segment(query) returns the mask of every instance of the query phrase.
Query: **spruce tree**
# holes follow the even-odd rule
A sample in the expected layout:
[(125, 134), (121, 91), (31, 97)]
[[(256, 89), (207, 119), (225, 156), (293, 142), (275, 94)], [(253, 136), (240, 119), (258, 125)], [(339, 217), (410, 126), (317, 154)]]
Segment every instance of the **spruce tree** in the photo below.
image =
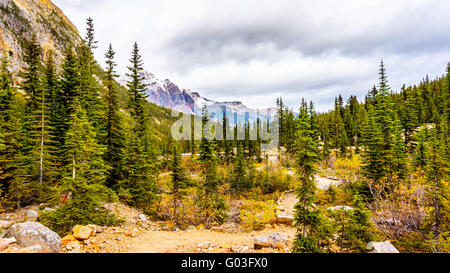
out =
[[(203, 179), (203, 183), (200, 189), (199, 199), (198, 202), (204, 213), (206, 226), (208, 227), (215, 222), (222, 223), (225, 221), (226, 215), (226, 206), (224, 197), (217, 192), (219, 183), (217, 175), (217, 156), (214, 141), (209, 140), (207, 134), (204, 130), (199, 149), (200, 154), (198, 159), (200, 163)], [(204, 105), (202, 111), (202, 123), (204, 129), (209, 120), (209, 115), (206, 104)]]
[(446, 162), (443, 157), (443, 149), (441, 141), (440, 141), (437, 129), (436, 128), (431, 131), (431, 140), (429, 144), (428, 161), (426, 172), (427, 181), (431, 187), (431, 195), (433, 199), (433, 226), (432, 228), (435, 238), (438, 239), (443, 230), (441, 229), (445, 215), (443, 209), (445, 200), (448, 200), (448, 181), (446, 175)]
[(179, 152), (176, 146), (173, 148), (172, 161), (170, 167), (171, 174), (172, 180), (172, 187), (171, 191), (173, 198), (174, 218), (175, 222), (178, 222), (179, 211), (178, 210), (179, 203), (182, 202), (182, 192), (179, 190), (185, 189), (189, 184), (189, 179), (185, 169), (182, 165), (182, 160)]
[(249, 187), (249, 180), (247, 175), (245, 162), (244, 153), (242, 145), (239, 145), (238, 147), (235, 164), (232, 177), (231, 180), (231, 188), (235, 193), (239, 193), (243, 191), (244, 189), (248, 189)]
[(133, 47), (132, 56), (130, 60), (131, 64), (128, 68), (129, 72), (130, 73), (126, 75), (131, 79), (127, 83), (129, 98), (128, 108), (129, 108), (131, 116), (134, 121), (134, 126), (140, 127), (145, 126), (145, 116), (144, 103), (147, 97), (145, 93), (146, 87), (144, 83), (143, 68), (143, 63), (142, 58), (139, 52), (139, 47), (136, 41)]
[(122, 187), (126, 201), (130, 204), (141, 208), (148, 211), (151, 207), (156, 196), (155, 177), (155, 156), (153, 142), (150, 137), (150, 133), (147, 123), (148, 118), (144, 106), (146, 97), (145, 93), (146, 87), (143, 81), (143, 67), (142, 58), (139, 53), (139, 49), (136, 42), (133, 48), (132, 57), (130, 60), (131, 64), (128, 68), (130, 73), (126, 75), (130, 78), (127, 83), (129, 98), (128, 106), (131, 114), (132, 122), (131, 130), (128, 136), (127, 150), (125, 156), (125, 178), (122, 183)]
[[(32, 39), (26, 42), (24, 50), (24, 59), (25, 65), (19, 76), (23, 79), (19, 87), (25, 94), (25, 99), (26, 103), (24, 111), (24, 117), (22, 125), (22, 138), (20, 156), (17, 163), (19, 169), (16, 173), (21, 177), (17, 179), (21, 184), (29, 186), (28, 192), (33, 195), (28, 201), (35, 202), (39, 197), (38, 189), (42, 186), (42, 175), (38, 174), (38, 170), (42, 165), (40, 162), (40, 157), (42, 139), (40, 126), (42, 128), (42, 112), (45, 111), (45, 104), (42, 104), (43, 98), (45, 99), (41, 83), (42, 69), (42, 50), (37, 40), (36, 35), (32, 35)], [(16, 189), (21, 187), (16, 186)]]
[(317, 133), (312, 129), (311, 117), (308, 111), (308, 107), (306, 102), (302, 100), (302, 105), (297, 123), (296, 154), (296, 173), (301, 184), (297, 191), (298, 197), (298, 202), (295, 207), (295, 223), (297, 230), (297, 234), (294, 243), (294, 252), (320, 252), (319, 241), (323, 233), (323, 217), (320, 210), (315, 207), (316, 195), (317, 190), (315, 177), (316, 173), (316, 164), (320, 160), (318, 139), (315, 138)]
[(106, 148), (106, 152), (104, 158), (106, 164), (111, 167), (108, 173), (107, 184), (109, 187), (113, 187), (117, 185), (119, 181), (123, 179), (123, 170), (124, 144), (124, 137), (120, 112), (117, 90), (114, 84), (114, 79), (118, 76), (115, 71), (115, 64), (114, 59), (115, 53), (112, 48), (111, 43), (108, 50), (105, 55), (107, 68), (106, 67), (105, 88), (105, 94), (104, 98), (106, 102), (107, 111), (106, 112), (106, 137), (104, 141)]
[(0, 189), (4, 194), (8, 193), (8, 189), (12, 178), (13, 166), (13, 160), (17, 155), (17, 149), (19, 142), (17, 141), (19, 125), (18, 119), (16, 117), (17, 112), (14, 111), (15, 99), (16, 90), (13, 85), (12, 74), (10, 71), (10, 61), (5, 51), (0, 60), (0, 132), (2, 136), (2, 147), (0, 150)]
[(95, 131), (88, 118), (86, 112), (82, 107), (80, 103), (76, 97), (72, 105), (73, 112), (70, 116), (68, 124), (69, 128), (66, 135), (66, 139), (65, 143), (66, 147), (65, 152), (66, 162), (71, 162), (63, 168), (63, 175), (64, 179), (61, 188), (61, 193), (71, 196), (71, 199), (56, 211), (46, 214), (42, 217), (44, 222), (56, 230), (62, 233), (69, 232), (76, 224), (83, 225), (91, 224), (104, 225), (113, 222), (108, 212), (100, 207), (100, 201), (106, 201), (114, 199), (114, 193), (110, 191), (104, 186), (107, 168), (102, 159), (104, 150), (96, 141)]
[(86, 43), (89, 49), (92, 50), (96, 49), (97, 47), (98, 42), (96, 40), (95, 42), (94, 31), (94, 25), (93, 20), (92, 18), (88, 18), (86, 21), (87, 25), (86, 30), (86, 38), (85, 36)]
[(60, 79), (60, 90), (55, 97), (56, 103), (54, 110), (58, 112), (55, 116), (54, 125), (56, 132), (54, 137), (60, 147), (65, 147), (65, 135), (68, 129), (69, 116), (74, 112), (73, 105), (75, 98), (79, 97), (79, 69), (77, 60), (73, 48), (69, 47), (66, 51), (64, 60), (61, 68)]

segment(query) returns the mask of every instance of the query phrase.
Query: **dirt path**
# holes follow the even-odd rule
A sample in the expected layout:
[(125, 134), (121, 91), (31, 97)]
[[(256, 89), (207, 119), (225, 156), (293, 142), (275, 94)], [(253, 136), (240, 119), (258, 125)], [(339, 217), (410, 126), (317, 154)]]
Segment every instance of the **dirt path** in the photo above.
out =
[[(273, 225), (272, 228), (266, 229), (262, 231), (247, 232), (235, 232), (231, 233), (223, 232), (216, 232), (204, 230), (176, 231), (172, 232), (166, 231), (150, 231), (146, 232), (140, 236), (132, 239), (127, 244), (126, 252), (131, 253), (194, 253), (198, 252), (203, 253), (251, 252), (262, 252), (253, 250), (254, 237), (259, 236), (265, 236), (274, 233), (279, 233), (283, 235), (292, 242), (295, 236), (295, 228), (291, 227)], [(296, 200), (295, 194), (289, 193), (282, 198), (279, 203), (279, 208), (283, 209), (288, 215), (293, 215), (294, 207)], [(280, 250), (266, 249), (261, 251), (270, 252), (279, 251), (277, 252), (289, 251), (290, 245), (289, 248), (284, 250)]]
[[(275, 232), (282, 234), (292, 241), (295, 235), (295, 229), (286, 227), (273, 229), (258, 232), (244, 233), (224, 233), (205, 231), (188, 231), (174, 232), (150, 231), (129, 242), (129, 246), (126, 251), (128, 253), (216, 253), (239, 252), (258, 252), (253, 250), (254, 237), (268, 235)], [(272, 251), (267, 249), (264, 251)]]

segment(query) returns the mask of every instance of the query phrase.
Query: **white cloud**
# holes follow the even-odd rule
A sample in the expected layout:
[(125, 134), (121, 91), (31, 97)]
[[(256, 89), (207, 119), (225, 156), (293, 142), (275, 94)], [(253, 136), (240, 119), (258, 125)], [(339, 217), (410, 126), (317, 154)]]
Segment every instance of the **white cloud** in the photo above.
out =
[(90, 1), (54, 0), (70, 18), (84, 33), (84, 22), (87, 17), (94, 18), (100, 47), (95, 52), (101, 62), (108, 43), (112, 42), (116, 52), (121, 74), (125, 73), (132, 44), (135, 40), (139, 42), (147, 69), (159, 77), (171, 79), (182, 87), (197, 91), (210, 99), (241, 100), (249, 106), (273, 106), (276, 96), (282, 95), (292, 107), (297, 107), (302, 96), (317, 102), (319, 110), (326, 110), (333, 105), (334, 97), (340, 93), (346, 96), (354, 94), (360, 97), (376, 83), (379, 60), (383, 57), (386, 62), (392, 86), (397, 91), (403, 83), (414, 84), (427, 74), (433, 77), (443, 74), (446, 64), (450, 59), (450, 18), (448, 14), (450, 2), (435, 0), (377, 0), (373, 1), (327, 0), (306, 1), (292, 0), (265, 1), (261, 0), (212, 0), (167, 0), (163, 1), (151, 0), (96, 0)]

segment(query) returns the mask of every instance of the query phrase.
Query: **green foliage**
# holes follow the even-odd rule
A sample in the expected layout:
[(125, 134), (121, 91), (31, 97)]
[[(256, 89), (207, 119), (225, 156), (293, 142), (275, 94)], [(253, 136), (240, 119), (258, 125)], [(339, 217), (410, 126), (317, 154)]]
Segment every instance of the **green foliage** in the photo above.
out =
[[(64, 167), (63, 177), (64, 181), (60, 188), (60, 192), (71, 197), (70, 201), (66, 203), (55, 212), (44, 216), (44, 222), (62, 234), (71, 230), (74, 225), (98, 224), (103, 225), (109, 221), (110, 217), (109, 213), (100, 208), (100, 201), (106, 201), (111, 198), (114, 199), (115, 194), (104, 186), (106, 167), (102, 159), (103, 149), (97, 144), (94, 129), (89, 121), (86, 113), (76, 98), (73, 106), (74, 112), (71, 114), (69, 122), (69, 129), (66, 136), (66, 161), (71, 163)], [(113, 217), (111, 217), (111, 223), (117, 220)]]
[(106, 130), (105, 138), (102, 142), (106, 145), (106, 152), (104, 156), (105, 163), (111, 167), (108, 173), (107, 184), (110, 187), (115, 187), (123, 177), (123, 161), (125, 145), (125, 140), (120, 112), (117, 90), (114, 84), (114, 79), (118, 76), (114, 70), (116, 65), (114, 61), (115, 52), (113, 51), (111, 43), (108, 50), (105, 55), (107, 68), (106, 73), (105, 90), (105, 94), (104, 98), (107, 110), (106, 111)]
[(306, 102), (302, 101), (297, 127), (296, 152), (296, 173), (301, 184), (297, 191), (298, 197), (298, 202), (295, 207), (295, 225), (297, 229), (297, 235), (294, 244), (294, 252), (319, 252), (320, 248), (319, 243), (320, 239), (324, 234), (322, 231), (325, 226), (324, 222), (324, 218), (320, 209), (316, 208), (314, 204), (317, 198), (316, 193), (317, 190), (315, 178), (316, 170), (316, 164), (320, 160), (319, 153), (319, 145), (316, 131), (312, 123), (311, 115), (308, 111), (308, 107)]
[(342, 252), (352, 252), (361, 253), (365, 252), (367, 244), (372, 241), (373, 242), (375, 229), (370, 221), (371, 213), (365, 206), (360, 196), (356, 195), (355, 194), (353, 204), (354, 208), (350, 210), (340, 209), (330, 212), (330, 216), (333, 220), (335, 231), (337, 235), (336, 240)]
[(129, 91), (129, 102), (128, 104), (132, 120), (132, 124), (131, 129), (127, 137), (125, 156), (125, 180), (121, 182), (121, 198), (131, 205), (136, 206), (147, 211), (152, 207), (156, 197), (155, 174), (155, 163), (156, 161), (154, 148), (147, 123), (148, 118), (144, 107), (145, 97), (145, 87), (142, 74), (142, 62), (137, 43), (135, 43), (133, 50), (130, 67), (128, 67), (130, 80), (127, 84)]

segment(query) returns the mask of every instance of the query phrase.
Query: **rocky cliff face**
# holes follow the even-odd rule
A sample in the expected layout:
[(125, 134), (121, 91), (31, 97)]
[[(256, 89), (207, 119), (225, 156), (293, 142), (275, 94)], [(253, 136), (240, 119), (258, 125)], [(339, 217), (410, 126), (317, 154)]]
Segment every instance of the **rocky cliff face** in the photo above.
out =
[(12, 61), (12, 68), (16, 73), (23, 64), (22, 60), (24, 43), (31, 38), (32, 34), (36, 34), (39, 42), (45, 52), (52, 50), (55, 55), (56, 62), (61, 63), (65, 49), (69, 44), (78, 45), (82, 40), (76, 28), (63, 13), (62, 11), (49, 0), (0, 0), (0, 51), (6, 50), (7, 54), (9, 54)]

